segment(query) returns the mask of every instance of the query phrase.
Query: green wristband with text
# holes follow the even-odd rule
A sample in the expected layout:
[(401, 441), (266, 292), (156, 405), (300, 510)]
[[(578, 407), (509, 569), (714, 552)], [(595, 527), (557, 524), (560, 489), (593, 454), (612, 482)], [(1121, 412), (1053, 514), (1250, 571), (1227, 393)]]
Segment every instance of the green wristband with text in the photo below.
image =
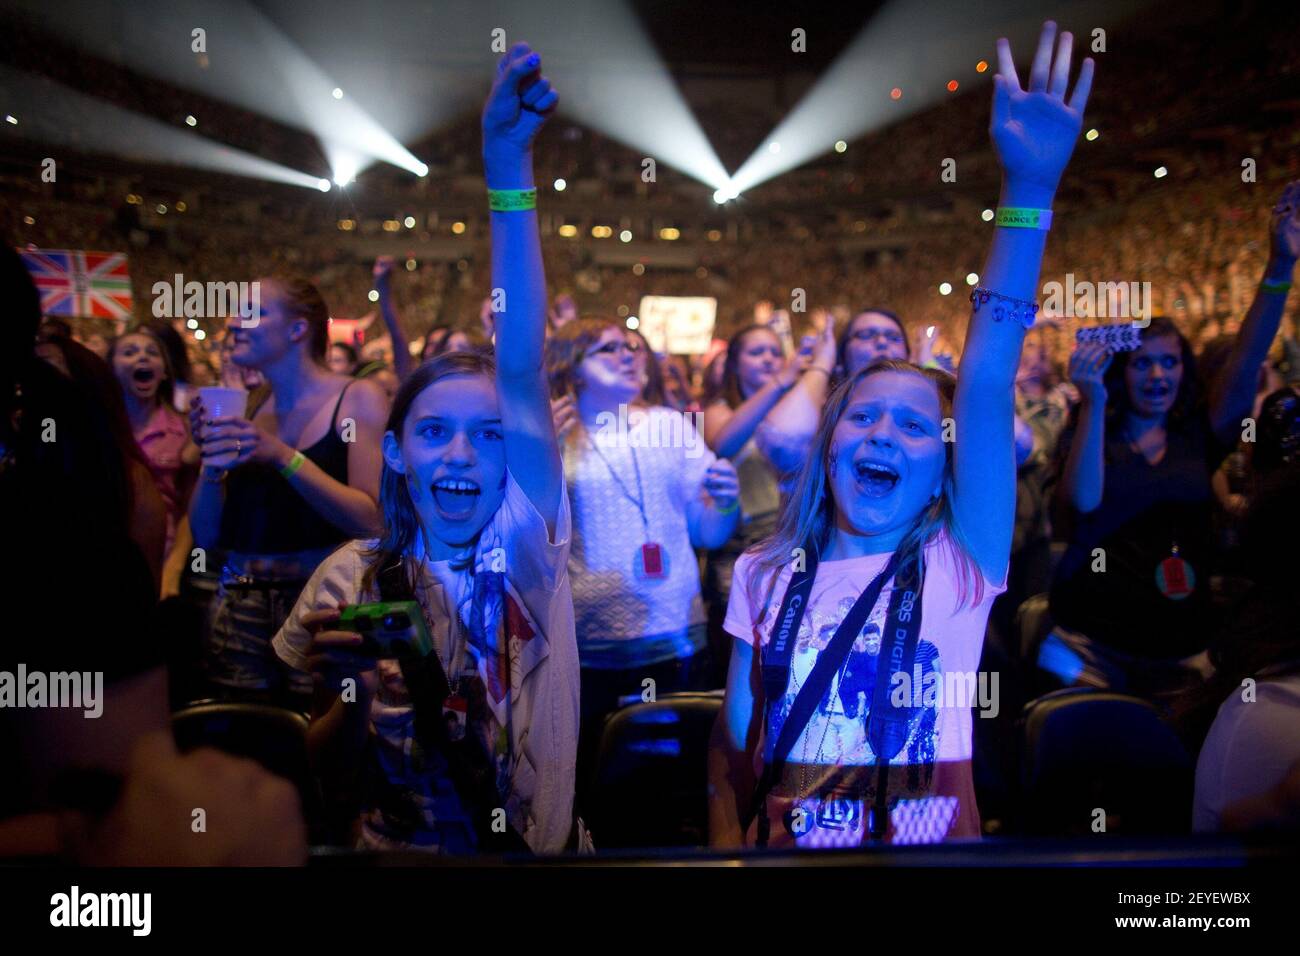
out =
[(1049, 230), (1052, 222), (1052, 210), (1017, 207), (998, 207), (996, 214), (995, 225), (1003, 227)]
[(536, 188), (531, 189), (488, 189), (489, 209), (495, 212), (524, 211), (536, 209)]
[(281, 475), (286, 479), (291, 478), (301, 467), (307, 459), (301, 451), (296, 451), (289, 461), (280, 471)]

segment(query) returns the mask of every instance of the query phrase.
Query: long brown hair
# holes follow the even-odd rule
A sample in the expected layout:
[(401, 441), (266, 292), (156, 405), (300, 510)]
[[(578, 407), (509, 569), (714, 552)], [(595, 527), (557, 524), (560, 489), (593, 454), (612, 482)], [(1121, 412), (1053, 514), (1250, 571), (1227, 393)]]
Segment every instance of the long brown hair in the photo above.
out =
[[(796, 549), (812, 547), (819, 556), (828, 544), (834, 522), (836, 506), (832, 491), (829, 461), (833, 433), (857, 385), (870, 375), (886, 372), (901, 372), (921, 376), (935, 385), (944, 418), (951, 417), (956, 378), (946, 372), (892, 359), (877, 359), (837, 386), (828, 398), (810, 448), (788, 500), (784, 503), (774, 533), (750, 549), (755, 558), (746, 587), (756, 626), (763, 618), (782, 568), (790, 564)], [(954, 495), (953, 442), (945, 442), (945, 467), (941, 493), (918, 517), (896, 549), (902, 553), (913, 552), (922, 557), (924, 548), (947, 531), (953, 562), (959, 571), (959, 604), (979, 603), (983, 594), (983, 580), (951, 508)], [(766, 580), (766, 594), (759, 595)]]

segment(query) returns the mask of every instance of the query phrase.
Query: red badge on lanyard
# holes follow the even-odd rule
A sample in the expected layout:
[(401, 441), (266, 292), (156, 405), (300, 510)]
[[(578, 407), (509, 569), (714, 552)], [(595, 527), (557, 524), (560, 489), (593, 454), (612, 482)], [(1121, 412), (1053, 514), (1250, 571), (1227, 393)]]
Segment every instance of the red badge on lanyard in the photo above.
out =
[(649, 542), (641, 546), (641, 553), (642, 575), (647, 578), (664, 578), (664, 571), (661, 546), (657, 543)]
[(1163, 595), (1172, 600), (1183, 600), (1195, 590), (1195, 575), (1192, 566), (1179, 556), (1177, 544), (1172, 549), (1171, 556), (1163, 560), (1156, 568), (1156, 585)]

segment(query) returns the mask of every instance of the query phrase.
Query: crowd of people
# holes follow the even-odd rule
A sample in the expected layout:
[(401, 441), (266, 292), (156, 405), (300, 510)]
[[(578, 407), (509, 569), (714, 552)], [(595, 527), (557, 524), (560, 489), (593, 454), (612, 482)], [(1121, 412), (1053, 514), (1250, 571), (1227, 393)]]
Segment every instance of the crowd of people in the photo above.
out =
[[(330, 339), (332, 290), (300, 277), (304, 263), (213, 248), (244, 275), (261, 275), (257, 316), (230, 316), (206, 353), (176, 323), (150, 320), (82, 345), (66, 323), (40, 318), (31, 281), (7, 253), (4, 285), (19, 318), (6, 326), (1, 492), (24, 553), (7, 555), (2, 577), (29, 606), (79, 636), (56, 648), (29, 648), (31, 660), (103, 669), (122, 713), (118, 741), (148, 735), (171, 700), (249, 700), (309, 715), (308, 750), (340, 844), (449, 852), (586, 850), (602, 841), (582, 823), (608, 815), (592, 785), (605, 720), (627, 703), (685, 691), (724, 690), (708, 760), (709, 843), (718, 847), (924, 842), (979, 837), (999, 805), (972, 707), (944, 678), (1005, 670), (1004, 714), (1051, 687), (1105, 687), (1151, 701), (1201, 750), (1192, 817), (1202, 831), (1296, 817), (1297, 605), (1281, 546), (1294, 538), (1300, 460), (1300, 375), (1283, 318), (1300, 248), (1300, 180), (1283, 186), (1276, 167), (1248, 192), (1191, 184), (1089, 223), (1038, 228), (990, 224), (969, 297), (921, 301), (916, 265), (968, 256), (969, 229), (850, 270), (814, 242), (782, 253), (737, 242), (702, 272), (725, 277), (737, 314), (724, 344), (696, 359), (658, 355), (615, 311), (617, 280), (576, 289), (535, 208), (534, 139), (558, 101), (536, 53), (520, 43), (503, 59), (482, 116), (488, 254), (464, 267), (402, 267), (382, 255), (362, 281), (374, 291), (379, 353)], [(1071, 70), (1072, 38), (1047, 24), (1023, 82), (1001, 40), (989, 132), (1002, 209), (1050, 210), (1084, 128), (1094, 61)], [(1161, 289), (1133, 347), (1075, 340), (1075, 328), (1104, 320), (1044, 316), (1042, 279), (1094, 261), (1103, 275), (1150, 275)], [(26, 772), (0, 805), (0, 817), (57, 807), (58, 774), (81, 761), (119, 772), (132, 795), (142, 773), (187, 772), (171, 752), (131, 764), (107, 732), (55, 754), (19, 747)], [(416, 282), (475, 291), (473, 321), (414, 324)], [(351, 616), (379, 601), (414, 609), (402, 647), (379, 647)], [(251, 776), (248, 821), (285, 820), (287, 796)], [(782, 335), (790, 287), (818, 289), (797, 341)], [(291, 857), (302, 848), (288, 838), (230, 859)], [(128, 831), (149, 800), (139, 795), (105, 825)], [(1030, 635), (1018, 609), (1047, 602)], [(1195, 277), (1222, 268), (1227, 290)], [(79, 606), (59, 606), (69, 577)], [(72, 543), (94, 567), (70, 567)]]

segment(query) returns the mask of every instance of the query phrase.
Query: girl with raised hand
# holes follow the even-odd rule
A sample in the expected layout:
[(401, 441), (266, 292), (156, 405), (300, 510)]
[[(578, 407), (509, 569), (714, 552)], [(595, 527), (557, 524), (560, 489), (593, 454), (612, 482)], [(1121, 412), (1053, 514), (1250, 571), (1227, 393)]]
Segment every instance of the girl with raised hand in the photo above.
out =
[(563, 325), (547, 340), (547, 356), (557, 427), (564, 432), (565, 474), (574, 513), (574, 538), (570, 563), (582, 674), (582, 737), (579, 754), (579, 789), (581, 798), (606, 714), (618, 708), (621, 698), (640, 697), (652, 685), (656, 694), (714, 688), (707, 647), (707, 627), (695, 548), (718, 548), (730, 538), (739, 518), (737, 477), (733, 465), (710, 452), (688, 415), (665, 407), (636, 407), (644, 385), (633, 345), (618, 323), (585, 317)]
[(1005, 585), (1014, 518), (1013, 387), (1022, 340), (1037, 311), (1034, 300), (1054, 192), (1077, 140), (1094, 67), (1085, 59), (1073, 95), (1066, 100), (1072, 37), (1063, 33), (1054, 60), (1055, 24), (1046, 23), (1026, 89), (1021, 88), (1006, 39), (999, 41), (990, 132), (1004, 172), (999, 225), (976, 291), (959, 379), (896, 359), (877, 362), (855, 373), (831, 394), (803, 470), (773, 536), (738, 560), (726, 628), (736, 639), (710, 761), (711, 843), (717, 846), (857, 844), (869, 837), (911, 843), (980, 835), (972, 778), (972, 705), (991, 711), (997, 706), (996, 686), (976, 676), (989, 607)]
[(820, 414), (836, 362), (833, 318), (827, 312), (819, 336), (805, 340), (807, 346), (787, 361), (779, 337), (768, 326), (755, 323), (733, 334), (725, 354), (721, 393), (704, 411), (704, 437), (716, 454), (732, 461), (738, 472), (741, 512), (738, 527), (724, 546), (709, 553), (705, 571), (705, 593), (709, 603), (710, 641), (718, 674), (724, 674), (731, 641), (720, 628), (737, 556), (773, 532), (781, 502), (800, 466)]
[(1061, 440), (1068, 452), (1056, 494), (1058, 526), (1070, 540), (1050, 593), (1052, 618), (1061, 627), (1050, 639), (1053, 649), (1066, 646), (1064, 675), (1071, 680), (1154, 696), (1199, 683), (1208, 669), (1204, 653), (1221, 624), (1210, 599), (1209, 583), (1216, 555), (1212, 532), (1213, 474), (1241, 437), (1253, 410), (1259, 369), (1278, 330), (1300, 250), (1300, 181), (1288, 184), (1272, 213), (1270, 257), (1257, 293), (1225, 361), (1208, 383), (1208, 396), (1198, 396), (1191, 346), (1170, 320), (1158, 318), (1142, 329), (1140, 348), (1113, 356), (1097, 344), (1081, 344), (1071, 360), (1071, 378), (1082, 396), (1071, 438)]
[[(568, 576), (569, 510), (542, 362), (547, 304), (533, 183), (531, 142), (557, 101), (536, 54), (521, 42), (503, 58), (483, 114), (484, 159), (491, 212), (493, 285), (505, 294), (495, 361), (480, 351), (439, 354), (412, 373), (399, 390), (383, 436), (382, 537), (349, 543), (329, 557), (312, 577), (273, 646), (292, 667), (311, 669), (317, 690), (308, 742), (328, 793), (348, 792), (363, 778), (360, 840), (367, 847), (410, 847), (453, 853), (490, 849), (562, 850), (570, 834), (578, 712), (578, 663)], [(402, 661), (375, 658), (359, 634), (339, 629), (341, 607), (377, 601), (416, 600), (433, 641), (433, 651)]]

